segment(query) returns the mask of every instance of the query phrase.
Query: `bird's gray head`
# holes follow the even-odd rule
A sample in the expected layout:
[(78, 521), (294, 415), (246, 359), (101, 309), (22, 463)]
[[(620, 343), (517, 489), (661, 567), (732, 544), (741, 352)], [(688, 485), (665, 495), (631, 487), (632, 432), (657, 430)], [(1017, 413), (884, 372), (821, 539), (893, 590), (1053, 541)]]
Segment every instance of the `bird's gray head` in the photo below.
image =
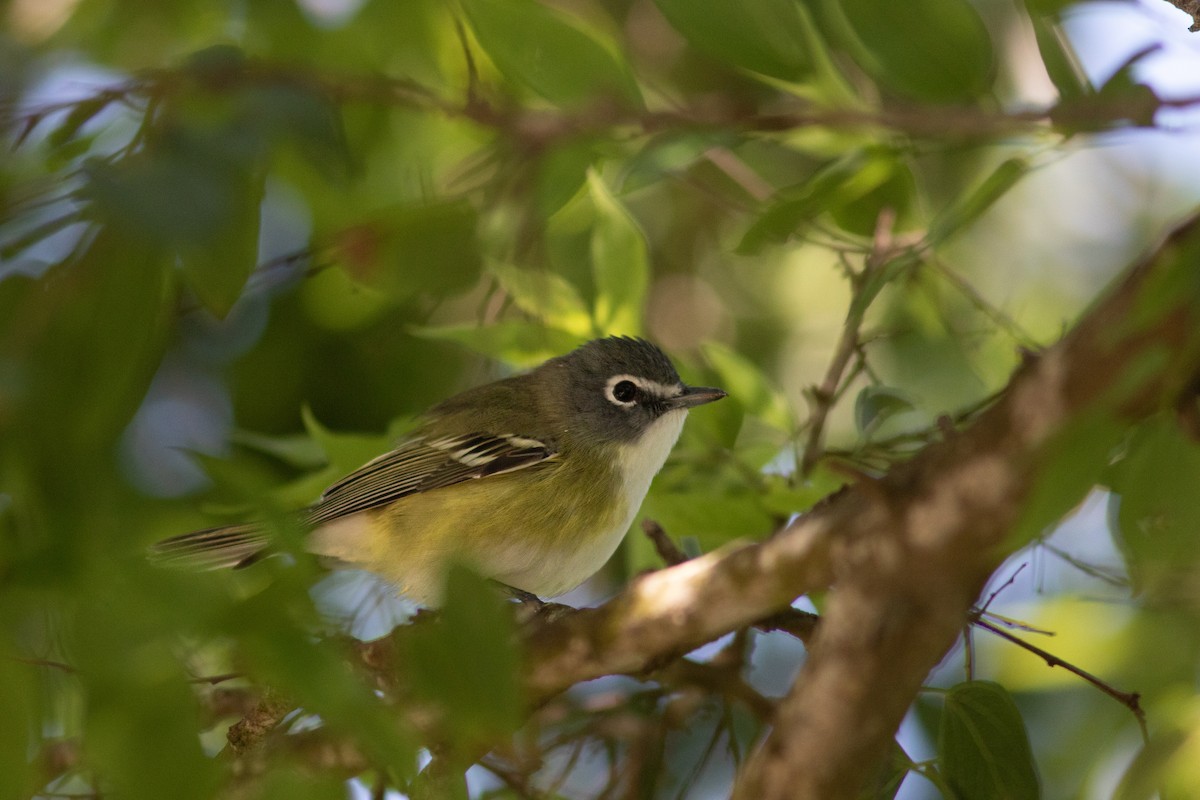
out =
[(626, 337), (611, 337), (590, 341), (570, 353), (547, 362), (542, 368), (554, 372), (564, 385), (568, 419), (582, 421), (588, 433), (609, 441), (629, 442), (636, 440), (664, 415), (722, 398), (727, 394), (720, 389), (686, 386), (665, 354), (656, 346), (642, 339)]

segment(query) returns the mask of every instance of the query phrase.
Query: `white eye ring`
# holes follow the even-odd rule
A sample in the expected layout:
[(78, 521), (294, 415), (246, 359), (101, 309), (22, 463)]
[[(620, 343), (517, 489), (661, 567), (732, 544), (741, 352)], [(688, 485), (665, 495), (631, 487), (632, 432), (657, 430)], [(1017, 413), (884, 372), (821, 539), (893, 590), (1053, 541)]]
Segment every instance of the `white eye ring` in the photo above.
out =
[[(635, 406), (644, 389), (643, 381), (635, 376), (624, 374), (620, 374), (611, 377), (606, 383), (604, 391), (605, 398), (616, 406), (627, 409)], [(634, 394), (629, 394), (625, 384), (631, 384), (635, 389)], [(625, 398), (617, 397), (619, 393)]]
[[(647, 396), (661, 400), (678, 396), (682, 393), (683, 388), (680, 384), (670, 385), (628, 374), (618, 374), (609, 378), (605, 386), (604, 395), (607, 400), (620, 408), (629, 409), (637, 405), (639, 401)], [(636, 393), (623, 399), (617, 395), (627, 394), (628, 389), (621, 386), (625, 383), (631, 384), (637, 389)]]

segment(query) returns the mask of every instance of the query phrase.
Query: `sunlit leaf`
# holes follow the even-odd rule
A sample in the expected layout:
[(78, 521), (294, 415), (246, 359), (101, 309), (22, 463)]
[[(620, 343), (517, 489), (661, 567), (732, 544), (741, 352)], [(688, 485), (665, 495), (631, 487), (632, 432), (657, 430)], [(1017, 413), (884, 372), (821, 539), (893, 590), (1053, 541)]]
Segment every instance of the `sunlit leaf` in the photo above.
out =
[(845, 478), (834, 474), (820, 465), (801, 483), (795, 483), (780, 475), (766, 475), (766, 488), (762, 496), (762, 504), (767, 511), (785, 519), (792, 515), (806, 511), (821, 499), (830, 495), (845, 483)]
[(511, 265), (495, 263), (489, 269), (517, 305), (525, 312), (540, 318), (553, 327), (581, 337), (589, 336), (592, 332), (592, 322), (590, 313), (575, 287), (559, 275), (545, 270), (523, 269)]
[(475, 352), (521, 367), (534, 366), (553, 356), (564, 354), (583, 343), (584, 339), (566, 332), (531, 323), (519, 322), (502, 322), (487, 326), (444, 326), (416, 328), (412, 332), (419, 336), (457, 342), (466, 346)]
[(647, 246), (641, 228), (614, 196), (598, 174), (590, 172), (588, 178), (589, 188), (596, 215), (591, 242), (591, 252), (596, 294), (594, 317), (598, 332), (608, 335), (635, 335), (641, 332), (643, 308), (649, 282), (649, 264)]
[(720, 386), (728, 392), (733, 400), (742, 405), (748, 413), (783, 431), (790, 431), (794, 426), (791, 412), (781, 391), (770, 382), (765, 374), (755, 364), (726, 346), (716, 342), (707, 342), (703, 346), (704, 355), (720, 377)]
[[(857, 200), (889, 182), (898, 168), (895, 156), (884, 152), (855, 151), (822, 167), (802, 183), (783, 189), (772, 198), (766, 208), (745, 234), (738, 246), (738, 253), (757, 254), (767, 245), (781, 243), (802, 232), (821, 214), (833, 208), (849, 207)], [(871, 226), (877, 213), (877, 209), (870, 214)]]
[(706, 552), (740, 538), (752, 539), (764, 536), (773, 529), (775, 521), (763, 506), (761, 499), (755, 492), (731, 489), (719, 490), (711, 486), (697, 487), (692, 492), (655, 487), (647, 497), (640, 516), (658, 521), (671, 535), (695, 537)]

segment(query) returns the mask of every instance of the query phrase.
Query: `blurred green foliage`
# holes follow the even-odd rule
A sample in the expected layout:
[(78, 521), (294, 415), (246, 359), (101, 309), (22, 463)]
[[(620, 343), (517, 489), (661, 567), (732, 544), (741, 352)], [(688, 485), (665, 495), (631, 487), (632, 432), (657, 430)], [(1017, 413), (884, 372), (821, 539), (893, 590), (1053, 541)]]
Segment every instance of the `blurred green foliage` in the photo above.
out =
[[(1062, 159), (1078, 133), (1151, 123), (1158, 100), (1137, 82), (1136, 58), (1098, 90), (1086, 80), (1059, 23), (1069, 3), (994, 4), (667, 0), (512, 0), (210, 3), (79, 0), (73, 3), (8, 3), (0, 39), (0, 100), (8, 152), (0, 170), (0, 796), (72, 793), (137, 798), (212, 796), (231, 776), (214, 752), (235, 715), (215, 710), (217, 689), (191, 679), (238, 671), (245, 687), (278, 693), (292, 710), (279, 735), (317, 727), (353, 745), (372, 768), (297, 777), (282, 747), (253, 791), (263, 797), (340, 797), (349, 776), (403, 789), (417, 772), (421, 746), (469, 763), (524, 725), (504, 783), (518, 797), (520, 779), (565, 796), (594, 796), (605, 774), (644, 797), (722, 791), (765, 722), (742, 703), (643, 683), (614, 706), (585, 691), (527, 721), (511, 618), (477, 577), (455, 571), (442, 621), (406, 639), (412, 696), (438, 720), (440, 741), (350, 665), (340, 622), (315, 601), (321, 570), (300, 554), (229, 575), (167, 573), (144, 562), (148, 542), (231, 517), (275, 520), (287, 550), (302, 550), (285, 514), (401, 436), (421, 410), (457, 390), (536, 363), (597, 335), (644, 334), (670, 349), (687, 381), (723, 385), (731, 399), (692, 419), (642, 513), (706, 552), (740, 538), (764, 536), (839, 487), (846, 475), (886, 468), (937, 436), (940, 415), (966, 420), (1019, 363), (1018, 348), (1047, 342), (1092, 297), (1100, 264), (1070, 265), (1074, 239), (1041, 253), (1021, 225), (1021, 186)], [(1102, 414), (1081, 420), (1048, 459), (1015, 540), (1033, 548), (1089, 491), (1108, 490), (1130, 630), (1143, 658), (1105, 650), (1118, 678), (1138, 679), (1160, 729), (1125, 780), (1127, 797), (1146, 797), (1159, 782), (1195, 794), (1197, 614), (1200, 455), (1166, 412), (1135, 431)], [(959, 797), (1030, 797), (1074, 788), (1105, 768), (1086, 722), (1133, 730), (1099, 693), (1085, 697), (1038, 677), (1013, 698), (997, 683), (973, 681), (949, 689), (940, 715), (917, 714), (938, 747), (930, 762), (895, 761)], [(1010, 37), (1030, 37), (1062, 104), (1043, 121), (1004, 116), (1025, 103)], [(647, 541), (633, 535), (596, 589), (661, 561)], [(1070, 707), (1071, 727), (1049, 750), (1033, 696)], [(752, 659), (755, 670), (794, 670), (795, 648), (783, 659), (767, 640)], [(826, 395), (816, 391), (836, 353), (847, 356)], [(1142, 319), (1161, 314), (1177, 293), (1166, 286)], [(578, 757), (593, 741), (617, 767)]]

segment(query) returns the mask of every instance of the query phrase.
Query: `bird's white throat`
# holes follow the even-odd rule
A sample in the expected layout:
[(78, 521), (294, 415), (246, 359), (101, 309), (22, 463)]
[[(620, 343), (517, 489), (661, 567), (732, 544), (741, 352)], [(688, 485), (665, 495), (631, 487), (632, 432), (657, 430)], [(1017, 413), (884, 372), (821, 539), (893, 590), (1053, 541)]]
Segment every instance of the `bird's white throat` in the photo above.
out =
[(630, 525), (648, 490), (652, 480), (662, 467), (679, 437), (687, 415), (687, 409), (676, 409), (667, 412), (654, 421), (636, 442), (621, 446), (618, 455), (618, 464), (621, 472), (627, 506), (627, 517), (621, 533)]

